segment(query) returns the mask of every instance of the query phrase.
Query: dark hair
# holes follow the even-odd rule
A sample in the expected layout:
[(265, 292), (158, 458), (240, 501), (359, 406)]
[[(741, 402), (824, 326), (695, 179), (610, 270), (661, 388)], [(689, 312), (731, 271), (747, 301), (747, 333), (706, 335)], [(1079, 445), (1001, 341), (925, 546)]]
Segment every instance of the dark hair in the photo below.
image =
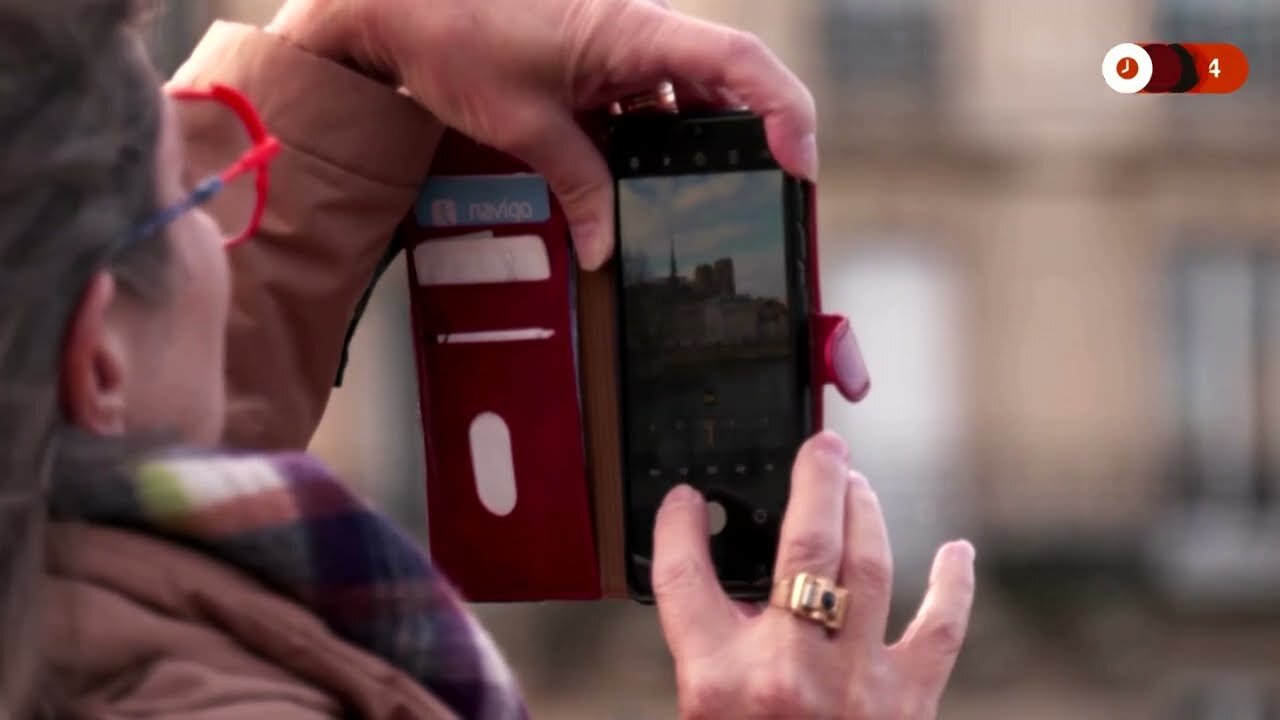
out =
[(138, 0), (0, 0), (0, 629), (0, 717), (40, 715), (43, 678), (40, 644), (44, 626), (38, 614), (47, 510), (44, 497), (59, 473), (77, 469), (76, 457), (98, 452), (68, 427), (59, 403), (60, 354), (68, 323), (91, 276), (106, 267), (114, 273), (123, 292), (151, 302), (163, 296), (167, 244), (161, 234), (130, 245), (121, 253), (121, 243), (156, 207), (156, 156), (160, 121), (158, 80), (148, 63), (135, 26), (142, 9)]

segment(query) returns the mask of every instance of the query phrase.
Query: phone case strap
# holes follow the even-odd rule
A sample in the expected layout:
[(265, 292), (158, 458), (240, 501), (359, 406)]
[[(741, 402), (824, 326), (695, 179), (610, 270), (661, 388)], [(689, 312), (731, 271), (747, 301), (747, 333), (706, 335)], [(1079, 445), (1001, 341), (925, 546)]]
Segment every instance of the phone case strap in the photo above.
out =
[(870, 378), (854, 332), (848, 319), (839, 315), (817, 314), (812, 316), (811, 325), (813, 353), (813, 379), (816, 385), (834, 385), (844, 398), (851, 402), (860, 402), (870, 390)]

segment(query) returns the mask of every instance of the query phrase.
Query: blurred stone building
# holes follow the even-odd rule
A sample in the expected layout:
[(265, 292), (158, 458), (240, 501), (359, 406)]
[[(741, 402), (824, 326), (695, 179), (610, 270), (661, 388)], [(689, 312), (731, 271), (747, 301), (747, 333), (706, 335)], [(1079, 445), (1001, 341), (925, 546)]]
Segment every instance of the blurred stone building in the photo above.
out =
[[(831, 397), (829, 424), (845, 433), (883, 499), (894, 541), (903, 613), (915, 605), (937, 543), (960, 534), (975, 539), (982, 573), (971, 641), (943, 712), (944, 718), (1167, 718), (1191, 720), (1280, 717), (1280, 133), (1280, 0), (790, 0), (675, 0), (678, 8), (759, 33), (812, 87), (820, 108), (823, 163), (820, 206), (825, 302), (853, 319), (873, 376), (873, 392), (861, 406), (845, 407)], [(647, 607), (604, 605), (482, 608), (544, 715), (558, 717), (662, 717), (672, 714), (668, 665)], [(421, 466), (403, 267), (390, 270), (357, 337), (347, 381), (316, 440), (316, 448), (411, 526), (421, 526)], [(1124, 41), (1234, 42), (1252, 60), (1249, 84), (1234, 96), (1120, 96), (1108, 90), (1099, 73), (1104, 53)], [(278, 2), (173, 0), (158, 57), (180, 58), (189, 39), (215, 14), (263, 21)]]
[[(840, 0), (764, 4), (743, 0), (706, 0), (697, 11), (756, 31), (810, 83), (819, 104), (823, 146), (821, 231), (826, 301), (854, 318), (873, 378), (873, 393), (863, 406), (833, 410), (829, 422), (849, 436), (857, 459), (885, 498), (906, 602), (915, 596), (936, 542), (960, 532), (976, 539), (984, 575), (973, 640), (949, 716), (962, 717), (972, 696), (973, 717), (1280, 717), (1280, 415), (1280, 135), (1280, 1), (1086, 0), (1075, 2)], [(1246, 88), (1231, 97), (1134, 97), (1111, 93), (1100, 77), (1101, 58), (1117, 42), (1235, 42), (1250, 57), (1252, 72)]]

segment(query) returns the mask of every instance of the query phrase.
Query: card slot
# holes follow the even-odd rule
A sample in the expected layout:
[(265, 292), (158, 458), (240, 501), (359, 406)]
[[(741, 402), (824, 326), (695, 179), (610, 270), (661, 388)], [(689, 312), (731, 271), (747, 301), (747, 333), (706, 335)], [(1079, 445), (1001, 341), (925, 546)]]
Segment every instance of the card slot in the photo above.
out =
[(570, 314), (568, 290), (557, 281), (553, 280), (544, 282), (526, 282), (483, 285), (459, 285), (413, 286), (411, 292), (424, 338), (437, 334), (528, 327), (547, 327), (567, 334)]

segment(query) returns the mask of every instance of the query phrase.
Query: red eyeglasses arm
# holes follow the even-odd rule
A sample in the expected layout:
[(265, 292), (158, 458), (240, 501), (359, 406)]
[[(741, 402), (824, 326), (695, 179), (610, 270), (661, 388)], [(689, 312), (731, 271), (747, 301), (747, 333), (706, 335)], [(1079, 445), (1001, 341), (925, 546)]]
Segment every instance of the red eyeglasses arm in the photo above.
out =
[(268, 137), (247, 151), (235, 162), (223, 171), (220, 176), (224, 182), (229, 182), (247, 172), (264, 171), (267, 165), (278, 153), (280, 149), (280, 142), (275, 137)]
[(256, 198), (250, 221), (243, 234), (227, 243), (228, 248), (249, 239), (256, 230), (264, 213), (269, 182), (269, 163), (280, 151), (280, 142), (268, 133), (261, 118), (247, 97), (231, 87), (214, 84), (207, 89), (175, 88), (168, 91), (171, 97), (178, 100), (208, 100), (221, 103), (234, 112), (242, 121), (253, 146), (220, 173), (219, 178), (225, 184), (247, 173), (254, 173)]

